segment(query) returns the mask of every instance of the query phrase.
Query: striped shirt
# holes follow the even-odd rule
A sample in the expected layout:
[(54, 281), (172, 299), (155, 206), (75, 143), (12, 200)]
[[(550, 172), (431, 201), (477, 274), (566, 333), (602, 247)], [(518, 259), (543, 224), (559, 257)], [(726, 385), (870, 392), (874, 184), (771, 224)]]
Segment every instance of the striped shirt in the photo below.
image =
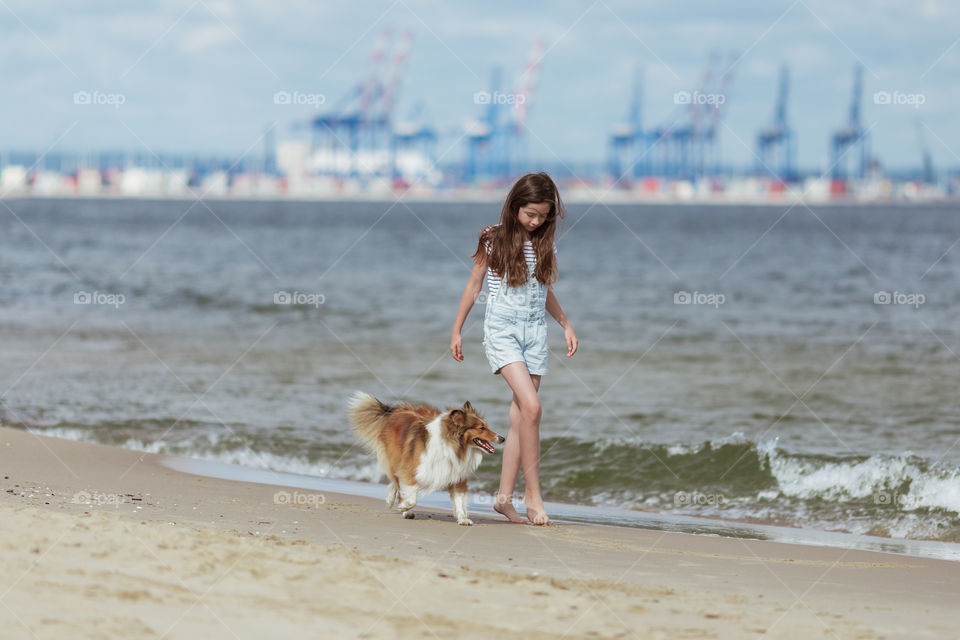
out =
[[(502, 285), (502, 279), (488, 266), (486, 277), (488, 288), (488, 301), (494, 299), (499, 292)], [(523, 244), (525, 261), (529, 265), (536, 265), (536, 256), (531, 241), (527, 240)], [(485, 244), (488, 255), (490, 252), (490, 248), (489, 244)], [(558, 252), (554, 244), (554, 254)]]

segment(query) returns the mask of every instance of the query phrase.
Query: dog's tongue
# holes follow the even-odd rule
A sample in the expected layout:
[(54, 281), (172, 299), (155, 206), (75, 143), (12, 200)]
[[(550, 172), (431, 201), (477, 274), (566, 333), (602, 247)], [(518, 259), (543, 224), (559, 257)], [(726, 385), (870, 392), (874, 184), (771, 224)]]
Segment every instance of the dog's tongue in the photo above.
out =
[(494, 453), (494, 448), (490, 444), (485, 441), (478, 438), (475, 438), (473, 442), (486, 451), (490, 453)]

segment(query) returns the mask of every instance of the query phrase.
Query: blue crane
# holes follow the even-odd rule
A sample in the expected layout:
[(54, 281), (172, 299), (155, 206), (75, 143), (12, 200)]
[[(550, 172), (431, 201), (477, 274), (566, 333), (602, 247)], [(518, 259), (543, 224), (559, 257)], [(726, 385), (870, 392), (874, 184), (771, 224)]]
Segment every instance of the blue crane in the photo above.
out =
[(642, 95), (642, 71), (637, 69), (634, 80), (632, 99), (628, 109), (626, 122), (615, 125), (609, 137), (608, 160), (608, 170), (616, 186), (630, 187), (631, 178), (635, 179), (644, 174), (649, 161), (646, 156), (647, 150), (645, 145), (646, 137), (642, 127), (641, 115)]
[[(720, 153), (718, 131), (718, 126), (726, 107), (732, 75), (732, 70), (739, 58), (735, 52), (729, 52), (726, 68), (720, 73), (715, 90), (715, 97), (717, 101), (713, 106), (708, 108), (704, 118), (706, 122), (706, 126), (699, 130), (699, 142), (695, 168), (695, 174), (699, 176), (710, 175), (715, 176), (720, 174)], [(714, 58), (719, 61), (719, 54), (715, 53)]]
[(478, 92), (475, 96), (475, 101), (485, 105), (481, 119), (467, 124), (466, 133), (468, 148), (465, 181), (470, 184), (478, 179), (491, 177), (496, 174), (496, 168), (502, 164), (502, 133), (499, 121), (500, 106), (496, 99), (500, 93), (499, 88), (500, 68), (495, 66), (491, 73), (490, 92)]
[[(393, 112), (413, 37), (412, 31), (406, 30), (392, 52), (390, 73), (386, 79), (381, 78), (380, 72), (393, 41), (393, 32), (389, 29), (383, 29), (373, 53), (373, 63), (369, 77), (352, 87), (329, 112), (311, 119), (310, 123), (313, 134), (313, 148), (324, 148), (334, 163), (333, 173), (339, 177), (357, 177), (380, 173), (395, 173), (394, 167), (381, 167), (376, 153), (389, 149), (392, 143), (392, 122)], [(360, 154), (366, 151), (366, 159)]]
[(851, 102), (848, 114), (848, 123), (834, 132), (831, 139), (831, 177), (835, 180), (845, 180), (849, 176), (847, 151), (855, 147), (859, 154), (859, 165), (856, 171), (856, 177), (861, 178), (865, 176), (869, 158), (869, 137), (862, 125), (861, 118), (862, 82), (863, 69), (861, 65), (857, 65), (854, 70), (854, 82)]
[[(315, 149), (322, 148), (326, 150), (333, 162), (333, 172), (338, 178), (349, 177), (354, 178), (360, 175), (359, 154), (362, 138), (376, 136), (373, 112), (373, 107), (385, 91), (379, 76), (380, 67), (392, 40), (392, 30), (382, 29), (373, 54), (373, 65), (369, 78), (356, 84), (337, 103), (330, 112), (312, 118), (310, 123), (313, 137), (311, 146)], [(338, 161), (343, 152), (347, 152), (348, 161), (346, 168)]]
[(770, 173), (780, 180), (788, 182), (796, 179), (794, 161), (793, 132), (787, 121), (787, 106), (789, 91), (789, 70), (787, 66), (783, 65), (780, 72), (777, 100), (775, 107), (773, 123), (758, 132), (756, 141), (757, 173), (763, 175)]
[(732, 70), (737, 57), (731, 51), (726, 69), (716, 73), (722, 56), (715, 50), (709, 56), (707, 65), (702, 73), (698, 87), (693, 91), (680, 91), (674, 94), (675, 114), (671, 122), (651, 128), (642, 135), (647, 173), (670, 178), (692, 179), (719, 174), (720, 154), (719, 127), (726, 105)]
[(401, 169), (398, 157), (407, 154), (417, 154), (431, 166), (435, 164), (435, 146), (438, 136), (437, 131), (427, 124), (424, 117), (424, 105), (421, 100), (414, 107), (407, 121), (395, 123), (392, 131), (390, 155), (391, 159), (391, 178), (394, 187), (404, 188), (410, 186), (410, 180), (426, 182), (429, 177), (422, 175), (423, 167), (420, 175), (406, 176)]
[(509, 94), (500, 93), (500, 79), (501, 71), (499, 67), (493, 68), (489, 92), (476, 92), (475, 99), (476, 103), (485, 105), (481, 118), (467, 124), (465, 130), (468, 145), (464, 179), (468, 183), (490, 179), (500, 182), (506, 181), (520, 169), (517, 156), (525, 139), (525, 124), (533, 99), (539, 74), (539, 66), (545, 50), (545, 44), (539, 40), (534, 43), (522, 72), (517, 78)]

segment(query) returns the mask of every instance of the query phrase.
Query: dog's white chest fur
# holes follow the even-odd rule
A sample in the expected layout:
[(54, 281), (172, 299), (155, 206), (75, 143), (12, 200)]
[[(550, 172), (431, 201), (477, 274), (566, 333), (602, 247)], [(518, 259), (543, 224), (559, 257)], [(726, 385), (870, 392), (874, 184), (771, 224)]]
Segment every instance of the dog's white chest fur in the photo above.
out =
[(463, 460), (459, 459), (455, 450), (442, 435), (442, 420), (447, 414), (443, 413), (426, 425), (428, 436), (427, 444), (417, 467), (415, 478), (420, 491), (426, 492), (444, 489), (465, 479), (477, 469), (484, 454), (476, 447), (470, 446)]

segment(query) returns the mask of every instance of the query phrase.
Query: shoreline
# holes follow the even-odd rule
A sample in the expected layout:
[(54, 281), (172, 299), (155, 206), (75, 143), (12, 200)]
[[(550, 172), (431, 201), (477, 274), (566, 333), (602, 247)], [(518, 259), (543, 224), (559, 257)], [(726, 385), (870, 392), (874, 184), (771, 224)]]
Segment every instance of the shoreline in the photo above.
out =
[(305, 491), (306, 500), (276, 500), (284, 486), (201, 476), (171, 469), (169, 457), (1, 428), (0, 433), (3, 490), (0, 494), (0, 558), (11, 577), (0, 599), (0, 622), (12, 637), (183, 637), (238, 638), (278, 632), (396, 638), (432, 631), (442, 637), (548, 637), (567, 632), (573, 637), (742, 637), (761, 633), (769, 637), (941, 637), (954, 631), (960, 576), (955, 562), (868, 551), (612, 526), (559, 523), (545, 528), (515, 525), (475, 510), (473, 527), (457, 527), (450, 512), (423, 507), (412, 521), (386, 511), (382, 499), (327, 492)]
[[(503, 193), (441, 191), (436, 193), (390, 194), (381, 193), (288, 195), (214, 194), (139, 194), (135, 195), (106, 193), (90, 194), (36, 194), (16, 192), (0, 193), (0, 201), (22, 200), (27, 201), (67, 201), (71, 200), (94, 201), (194, 202), (198, 201), (228, 203), (286, 203), (309, 204), (366, 203), (370, 204), (402, 202), (422, 204), (477, 204), (502, 205)], [(898, 198), (815, 197), (751, 198), (725, 197), (639, 197), (629, 192), (606, 191), (602, 193), (581, 194), (571, 193), (563, 197), (564, 204), (575, 205), (701, 207), (773, 207), (804, 204), (821, 207), (902, 207), (934, 208), (960, 205), (960, 197), (918, 199)]]
[[(895, 554), (904, 556), (960, 562), (960, 544), (924, 539), (889, 538), (859, 534), (816, 530), (743, 521), (675, 514), (667, 512), (630, 510), (569, 503), (546, 502), (551, 518), (559, 523), (608, 526), (767, 541), (808, 546), (846, 548)], [(193, 475), (248, 483), (269, 484), (297, 489), (379, 499), (387, 485), (309, 476), (288, 472), (280, 472), (215, 461), (161, 454), (157, 461), (162, 466)], [(452, 512), (446, 492), (435, 492), (418, 499), (418, 506), (446, 513)], [(500, 518), (489, 505), (477, 500), (477, 496), (471, 493), (469, 507), (471, 514), (481, 514), (493, 518)]]

